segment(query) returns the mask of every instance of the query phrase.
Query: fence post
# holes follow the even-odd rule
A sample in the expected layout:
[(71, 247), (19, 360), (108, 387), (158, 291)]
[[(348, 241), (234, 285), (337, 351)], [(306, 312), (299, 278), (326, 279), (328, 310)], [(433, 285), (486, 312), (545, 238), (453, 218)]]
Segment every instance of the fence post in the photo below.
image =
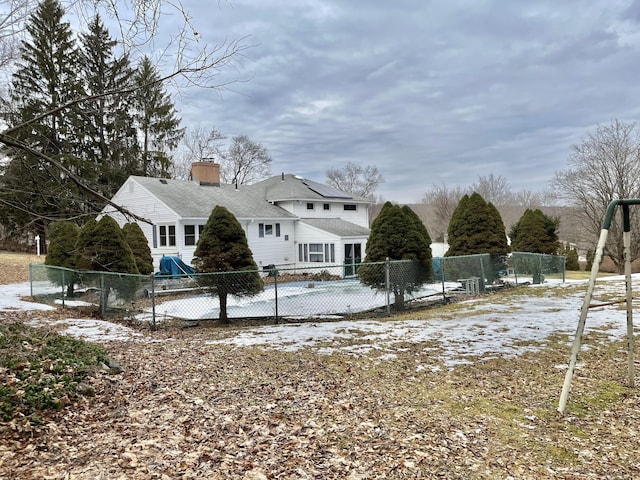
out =
[(277, 324), (279, 323), (278, 306), (278, 273), (276, 272), (274, 276), (274, 284), (275, 304), (275, 323)]
[(443, 304), (447, 304), (447, 300), (445, 284), (445, 259), (443, 256), (441, 259), (440, 269), (441, 273), (442, 284)]
[(386, 302), (386, 310), (388, 316), (390, 313), (390, 261), (389, 257), (386, 257), (385, 266), (385, 280)]
[(157, 328), (156, 319), (156, 313), (155, 292), (155, 275), (153, 272), (151, 275), (151, 290), (152, 312), (152, 329), (154, 332)]
[(106, 312), (106, 303), (107, 299), (105, 297), (105, 288), (104, 273), (100, 272), (100, 308), (101, 316), (105, 318)]
[(66, 295), (65, 288), (66, 284), (65, 283), (65, 271), (66, 270), (62, 269), (62, 307), (65, 308), (65, 293)]
[(540, 284), (544, 283), (543, 264), (543, 256), (541, 253), (539, 257), (540, 275)]

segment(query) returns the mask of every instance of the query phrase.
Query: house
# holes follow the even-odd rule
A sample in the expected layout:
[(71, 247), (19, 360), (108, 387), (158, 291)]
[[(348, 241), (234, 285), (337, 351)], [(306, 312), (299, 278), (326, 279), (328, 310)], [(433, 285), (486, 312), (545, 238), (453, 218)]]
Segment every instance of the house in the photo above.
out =
[[(244, 230), (255, 261), (261, 267), (273, 265), (277, 268), (299, 268), (333, 264), (344, 265), (344, 275), (351, 275), (363, 257), (369, 232), (368, 208), (371, 201), (295, 175), (282, 174), (251, 185), (229, 185), (220, 183), (219, 164), (212, 162), (197, 162), (192, 165), (191, 180), (187, 181), (136, 176), (129, 177), (111, 200), (148, 221), (139, 223), (149, 242), (156, 269), (163, 254), (179, 256), (187, 265), (191, 263), (199, 237), (215, 205), (222, 205), (235, 215)], [(121, 213), (108, 206), (101, 213), (111, 215), (121, 226), (128, 221)]]

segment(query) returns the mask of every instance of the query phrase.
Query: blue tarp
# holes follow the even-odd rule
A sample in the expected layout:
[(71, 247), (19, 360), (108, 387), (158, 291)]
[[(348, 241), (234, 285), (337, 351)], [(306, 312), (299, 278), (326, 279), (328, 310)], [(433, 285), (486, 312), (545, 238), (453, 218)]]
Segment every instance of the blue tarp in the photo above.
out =
[(194, 273), (194, 269), (190, 266), (183, 262), (179, 257), (175, 256), (163, 256), (160, 261), (160, 272), (157, 273), (160, 275), (169, 275), (173, 276), (180, 275), (190, 275)]

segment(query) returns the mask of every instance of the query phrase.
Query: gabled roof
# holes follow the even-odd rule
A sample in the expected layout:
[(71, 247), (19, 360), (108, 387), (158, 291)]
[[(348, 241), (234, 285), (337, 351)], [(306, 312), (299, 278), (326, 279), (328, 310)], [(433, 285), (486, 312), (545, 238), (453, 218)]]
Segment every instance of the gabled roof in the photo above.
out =
[(334, 235), (341, 237), (357, 237), (368, 236), (370, 232), (369, 229), (338, 218), (329, 218), (325, 219), (321, 218), (302, 218), (301, 222), (322, 230)]
[(275, 176), (252, 185), (251, 188), (261, 191), (263, 196), (267, 201), (272, 202), (298, 200), (328, 200), (357, 203), (373, 203), (371, 200), (336, 189), (332, 187), (303, 178), (296, 175), (287, 174), (283, 174), (279, 176)]
[(195, 182), (189, 181), (137, 176), (132, 176), (131, 179), (138, 183), (183, 218), (208, 218), (215, 206), (222, 205), (238, 218), (262, 218), (266, 219), (275, 218), (298, 218), (284, 209), (267, 201), (261, 189), (255, 189), (250, 186), (240, 186), (236, 189), (234, 185), (203, 186)]

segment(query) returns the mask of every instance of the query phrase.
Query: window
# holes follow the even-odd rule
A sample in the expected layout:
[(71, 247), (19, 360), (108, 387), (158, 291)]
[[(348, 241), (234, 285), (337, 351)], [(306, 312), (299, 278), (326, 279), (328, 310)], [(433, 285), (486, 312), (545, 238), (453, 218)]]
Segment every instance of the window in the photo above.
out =
[(275, 228), (275, 236), (280, 238), (281, 234), (280, 225), (279, 223), (273, 224), (269, 224), (259, 223), (258, 227), (259, 229), (259, 237), (272, 236), (274, 233), (274, 226)]
[(312, 262), (322, 263), (324, 258), (323, 249), (323, 244), (309, 244), (309, 261)]
[(330, 204), (326, 203), (324, 204), (323, 205), (323, 210), (328, 211), (330, 210)]
[(197, 236), (196, 233), (196, 225), (184, 225), (184, 246), (196, 246), (197, 242), (202, 235), (204, 229), (204, 225), (200, 224), (201, 225), (197, 225)]
[(176, 246), (176, 232), (175, 225), (160, 225), (159, 227), (160, 247), (172, 246)]
[(307, 203), (307, 210), (313, 210), (314, 208), (314, 204), (312, 203)]
[(357, 205), (353, 204), (345, 204), (344, 206), (344, 210), (347, 211), (356, 211), (357, 209)]
[(298, 244), (298, 256), (300, 262), (327, 263), (335, 263), (335, 244), (324, 243), (312, 243), (306, 244)]
[(195, 225), (185, 225), (184, 228), (184, 245), (187, 246), (192, 246), (196, 245), (196, 238)]

